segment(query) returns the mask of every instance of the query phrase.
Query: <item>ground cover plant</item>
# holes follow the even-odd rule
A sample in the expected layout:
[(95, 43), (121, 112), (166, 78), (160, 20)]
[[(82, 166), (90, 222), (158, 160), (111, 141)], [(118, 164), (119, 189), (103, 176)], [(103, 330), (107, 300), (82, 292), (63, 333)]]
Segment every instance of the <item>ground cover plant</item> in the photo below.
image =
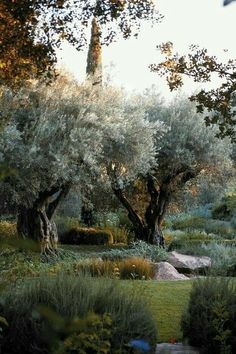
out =
[[(0, 251), (1, 256), (0, 261), (0, 277), (7, 282), (12, 282), (27, 277), (36, 277), (42, 274), (49, 274), (54, 275), (63, 270), (72, 275), (77, 275), (79, 270), (94, 276), (101, 276), (105, 275), (111, 277), (135, 279), (152, 279), (154, 274), (154, 269), (153, 262), (166, 259), (166, 252), (157, 246), (152, 249), (151, 246), (140, 242), (129, 247), (120, 246), (116, 245), (112, 246), (65, 246), (65, 249), (59, 247), (57, 256), (49, 258), (43, 256), (38, 252), (33, 252), (30, 245), (19, 242), (20, 249), (15, 247), (10, 242), (10, 245), (5, 245)], [(118, 270), (115, 272), (115, 267)]]

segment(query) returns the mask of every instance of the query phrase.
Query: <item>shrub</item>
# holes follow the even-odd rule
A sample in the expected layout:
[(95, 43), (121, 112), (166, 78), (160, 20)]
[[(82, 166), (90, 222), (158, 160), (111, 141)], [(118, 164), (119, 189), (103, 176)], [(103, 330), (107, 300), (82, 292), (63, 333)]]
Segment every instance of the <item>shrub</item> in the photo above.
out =
[(178, 219), (173, 222), (173, 229), (176, 230), (185, 230), (189, 231), (198, 230), (202, 230), (208, 233), (219, 235), (222, 237), (233, 238), (235, 237), (235, 231), (230, 222), (219, 220), (207, 219), (203, 217), (193, 216), (192, 216), (182, 219)]
[(189, 339), (190, 344), (201, 347), (203, 353), (215, 354), (216, 353), (223, 354), (235, 353), (236, 349), (236, 289), (231, 281), (224, 279), (207, 278), (207, 279), (194, 282), (187, 310), (182, 319), (182, 325), (183, 335)]
[(140, 240), (139, 241), (133, 242), (131, 246), (131, 250), (133, 254), (134, 255), (149, 259), (154, 262), (156, 262), (164, 260), (167, 258), (167, 253), (166, 249), (157, 245), (152, 245)]
[(236, 249), (235, 245), (231, 245), (223, 242), (224, 243), (218, 243), (208, 244), (202, 245), (203, 251), (206, 253), (204, 254), (210, 257), (212, 261), (211, 274), (215, 275), (228, 276), (236, 276)]
[(187, 233), (182, 233), (175, 237), (171, 243), (169, 244), (168, 249), (169, 251), (181, 249), (185, 249), (189, 247), (189, 245), (196, 245), (207, 244), (213, 242), (214, 242), (219, 239), (214, 235), (209, 235), (204, 232), (197, 231), (193, 232), (194, 231)]
[(236, 276), (236, 245), (235, 241), (231, 240), (224, 240), (215, 242), (211, 240), (202, 242), (197, 240), (183, 241), (180, 240), (170, 246), (168, 250), (176, 250), (181, 253), (189, 255), (200, 256), (207, 256), (211, 258), (212, 263), (210, 268), (208, 271), (211, 275), (220, 276)]
[(145, 279), (150, 280), (148, 279), (153, 279), (154, 275), (154, 268), (153, 264), (149, 261), (142, 258), (128, 258), (118, 263), (118, 268), (120, 272), (120, 278), (123, 279)]
[(96, 216), (97, 221), (99, 229), (109, 230), (112, 234), (114, 243), (124, 243), (129, 244), (132, 240), (133, 242), (133, 234), (131, 230), (130, 222), (126, 222), (127, 216), (122, 212), (118, 209), (116, 213), (114, 212), (109, 212), (97, 213)]
[(167, 247), (173, 242), (174, 238), (174, 237), (171, 230), (167, 229), (163, 231), (164, 236), (165, 246)]
[(113, 242), (113, 237), (110, 231), (108, 230), (103, 230), (92, 228), (84, 228), (78, 227), (76, 228), (72, 228), (71, 230), (60, 237), (60, 242), (67, 244), (73, 244), (77, 245), (81, 244), (94, 245), (105, 245), (112, 244)]
[(96, 215), (96, 219), (99, 226), (103, 228), (108, 227), (119, 227), (119, 216), (117, 213), (113, 212), (97, 212)]
[[(112, 321), (108, 314), (100, 315), (100, 316), (94, 313), (90, 313), (82, 319), (76, 317), (69, 321), (59, 317), (51, 311), (50, 316), (48, 316), (49, 312), (48, 309), (43, 311), (49, 319), (49, 332), (55, 337), (51, 352), (54, 354), (58, 354), (85, 353), (97, 354), (101, 353), (110, 354), (111, 344), (110, 342), (112, 333), (111, 328)], [(50, 322), (54, 322), (51, 327)], [(58, 321), (60, 324), (58, 327)]]
[(211, 220), (211, 219), (206, 222), (205, 229), (206, 232), (209, 233), (215, 234), (225, 238), (235, 238), (235, 231), (232, 227), (230, 223), (225, 221), (219, 220)]
[(119, 209), (118, 208), (117, 213), (119, 220), (119, 225), (117, 226), (122, 227), (129, 230), (133, 230), (133, 226), (130, 221), (128, 217), (127, 212), (123, 209)]
[(118, 209), (114, 212), (104, 212), (96, 213), (96, 219), (99, 226), (99, 227), (103, 228), (110, 227), (115, 227), (128, 230), (130, 231), (134, 228), (133, 227), (129, 219), (125, 210), (121, 209)]
[(155, 323), (144, 301), (134, 293), (128, 292), (125, 288), (120, 286), (116, 281), (104, 278), (97, 279), (86, 276), (79, 275), (75, 277), (61, 274), (55, 277), (40, 277), (32, 281), (25, 282), (19, 286), (13, 287), (4, 295), (4, 306), (2, 316), (5, 317), (9, 325), (8, 330), (4, 338), (3, 351), (13, 354), (17, 353), (34, 354), (48, 353), (48, 344), (44, 335), (44, 330), (46, 325), (44, 319), (37, 315), (37, 306), (40, 304), (45, 306), (69, 321), (76, 317), (83, 319), (88, 313), (92, 312), (100, 316), (108, 313), (112, 322), (111, 349), (111, 353), (126, 353), (126, 346), (131, 339), (140, 338), (144, 338), (152, 345), (153, 349), (157, 340)]

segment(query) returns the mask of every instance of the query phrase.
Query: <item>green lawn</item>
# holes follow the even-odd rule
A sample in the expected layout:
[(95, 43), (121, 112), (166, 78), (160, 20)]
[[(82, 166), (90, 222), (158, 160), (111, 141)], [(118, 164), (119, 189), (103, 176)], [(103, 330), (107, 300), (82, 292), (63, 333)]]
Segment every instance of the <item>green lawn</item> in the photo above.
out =
[(180, 322), (182, 313), (188, 302), (189, 296), (192, 285), (192, 280), (186, 281), (123, 281), (126, 287), (128, 282), (132, 290), (139, 293), (145, 297), (146, 301), (152, 312), (157, 324), (159, 342), (168, 342), (172, 339), (178, 340), (182, 340), (182, 334), (180, 328)]

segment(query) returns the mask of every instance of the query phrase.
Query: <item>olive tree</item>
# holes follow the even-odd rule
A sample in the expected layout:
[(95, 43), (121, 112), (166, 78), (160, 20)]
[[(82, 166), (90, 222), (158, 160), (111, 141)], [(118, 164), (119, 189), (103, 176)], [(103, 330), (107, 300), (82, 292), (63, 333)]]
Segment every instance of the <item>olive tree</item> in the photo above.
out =
[(164, 240), (161, 229), (162, 224), (168, 205), (175, 194), (180, 192), (187, 182), (195, 178), (201, 173), (212, 170), (222, 169), (231, 166), (230, 153), (230, 145), (228, 141), (215, 138), (215, 129), (205, 127), (203, 114), (196, 113), (195, 105), (184, 98), (180, 97), (171, 102), (167, 107), (160, 103), (159, 96), (152, 93), (145, 96), (140, 102), (146, 112), (146, 119), (148, 122), (152, 121), (162, 121), (168, 129), (162, 139), (158, 140), (158, 152), (156, 156), (156, 166), (150, 169), (143, 179), (143, 189), (142, 193), (146, 193), (146, 203), (141, 215), (133, 205), (131, 201), (125, 194), (125, 189), (120, 186), (113, 184), (113, 188), (116, 195), (127, 210), (129, 218), (133, 225), (135, 231), (136, 237), (152, 243), (164, 244)]
[(6, 164), (15, 172), (1, 181), (1, 187), (10, 192), (13, 201), (18, 205), (18, 233), (24, 237), (29, 237), (40, 241), (43, 251), (55, 251), (57, 240), (57, 234), (55, 225), (52, 221), (52, 217), (60, 201), (68, 192), (72, 186), (85, 183), (91, 183), (95, 178), (107, 183), (107, 170), (115, 170), (118, 183), (127, 183), (135, 178), (137, 174), (144, 173), (152, 167), (155, 162), (156, 147), (154, 143), (154, 136), (161, 123), (145, 121), (145, 112), (132, 103), (122, 92), (111, 88), (104, 89), (88, 84), (80, 86), (65, 79), (59, 79), (51, 86), (37, 85), (21, 90), (16, 94), (6, 89), (2, 90), (0, 98), (0, 109), (3, 116), (8, 115), (8, 123), (1, 133), (1, 143), (0, 154), (2, 162)]

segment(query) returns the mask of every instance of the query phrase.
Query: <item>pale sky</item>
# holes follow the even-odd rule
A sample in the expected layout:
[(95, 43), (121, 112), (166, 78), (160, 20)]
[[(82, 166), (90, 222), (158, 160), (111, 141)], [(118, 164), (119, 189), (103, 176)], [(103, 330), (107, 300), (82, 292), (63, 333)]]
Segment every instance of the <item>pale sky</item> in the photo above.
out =
[[(215, 55), (222, 60), (229, 58), (236, 58), (236, 44), (235, 40), (236, 28), (236, 1), (225, 7), (222, 6), (223, 0), (155, 0), (160, 12), (164, 15), (164, 19), (159, 23), (152, 27), (146, 23), (141, 28), (138, 39), (119, 40), (108, 47), (103, 47), (103, 59), (104, 73), (108, 72), (111, 62), (114, 66), (111, 77), (113, 84), (124, 87), (130, 91), (141, 91), (153, 84), (157, 86), (161, 94), (168, 99), (174, 96), (169, 91), (164, 79), (159, 78), (157, 74), (150, 72), (149, 64), (161, 62), (162, 58), (156, 47), (157, 45), (167, 41), (173, 42), (175, 50), (182, 54), (186, 54), (190, 44), (197, 44), (208, 49), (210, 54)], [(59, 64), (72, 73), (82, 82), (85, 78), (87, 49), (82, 52), (78, 52), (68, 45), (64, 45), (63, 49), (59, 55)], [(194, 85), (190, 80), (187, 80), (182, 91), (189, 93), (193, 92), (198, 86)], [(228, 48), (228, 53), (223, 50)]]

